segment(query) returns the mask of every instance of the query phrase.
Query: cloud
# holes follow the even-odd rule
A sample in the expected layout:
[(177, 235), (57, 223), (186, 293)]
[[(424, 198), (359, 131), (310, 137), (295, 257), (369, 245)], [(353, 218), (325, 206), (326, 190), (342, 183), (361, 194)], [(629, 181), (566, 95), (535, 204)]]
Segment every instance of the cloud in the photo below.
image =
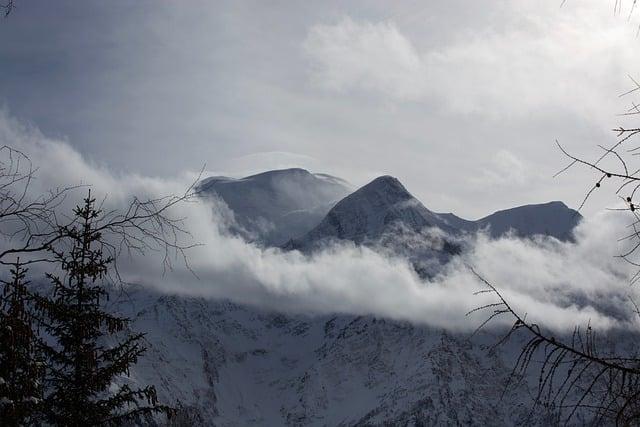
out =
[[(483, 315), (467, 317), (466, 312), (493, 299), (487, 295), (473, 295), (482, 286), (466, 266), (471, 265), (500, 289), (514, 306), (532, 320), (556, 329), (565, 330), (588, 321), (599, 328), (628, 327), (634, 323), (625, 319), (629, 314), (625, 299), (634, 290), (628, 286), (634, 268), (613, 258), (623, 249), (615, 239), (624, 233), (626, 217), (616, 213), (605, 212), (583, 222), (576, 230), (577, 243), (562, 243), (553, 239), (521, 240), (511, 236), (498, 240), (477, 236), (464, 257), (449, 264), (441, 274), (427, 282), (419, 278), (406, 260), (348, 244), (333, 246), (313, 256), (258, 247), (226, 232), (229, 218), (219, 206), (202, 202), (177, 207), (173, 214), (187, 217), (187, 226), (201, 245), (189, 252), (190, 265), (195, 275), (181, 266), (163, 275), (160, 254), (121, 260), (120, 269), (126, 281), (140, 284), (168, 293), (215, 298), (226, 298), (236, 302), (289, 312), (369, 314), (455, 330), (471, 330), (483, 320)], [(25, 127), (3, 113), (0, 117), (0, 143), (11, 145), (27, 153), (38, 166), (40, 179), (34, 190), (83, 182), (91, 185), (96, 193), (108, 195), (109, 207), (122, 207), (132, 196), (153, 197), (183, 190), (194, 176), (189, 173), (169, 180), (126, 174), (113, 174), (106, 168), (88, 163), (66, 143), (43, 136), (37, 129)]]
[(367, 22), (358, 23), (346, 17), (334, 25), (316, 25), (311, 28), (303, 46), (314, 64), (313, 76), (318, 84), (335, 91), (346, 91), (354, 88), (381, 93), (397, 99), (418, 99), (425, 95), (428, 88), (425, 80), (427, 76), (425, 63), (412, 44), (398, 29), (392, 22), (373, 23)]
[(245, 176), (269, 170), (283, 169), (299, 167), (313, 171), (318, 170), (318, 161), (310, 156), (296, 153), (275, 151), (269, 152), (258, 152), (232, 159), (228, 162), (227, 167), (234, 175)]
[[(593, 1), (559, 10), (536, 2), (520, 2), (504, 6), (505, 11), (496, 12), (493, 24), (472, 31), (458, 28), (457, 36), (439, 44), (421, 48), (393, 21), (356, 20), (346, 16), (334, 23), (313, 25), (309, 30), (303, 46), (311, 65), (311, 80), (331, 91), (349, 93), (361, 91), (393, 101), (436, 101), (443, 109), (457, 113), (473, 113), (495, 118), (565, 110), (592, 115), (609, 106), (609, 112), (616, 110), (613, 101), (618, 88), (602, 84), (614, 78), (623, 88), (625, 75), (620, 70), (637, 62), (634, 45), (627, 43), (636, 28)], [(603, 104), (608, 97), (611, 101)]]
[(502, 149), (496, 152), (488, 165), (483, 165), (478, 175), (472, 174), (469, 178), (470, 184), (476, 188), (480, 188), (488, 186), (499, 187), (521, 187), (525, 185), (530, 177), (529, 169), (525, 162), (508, 150)]

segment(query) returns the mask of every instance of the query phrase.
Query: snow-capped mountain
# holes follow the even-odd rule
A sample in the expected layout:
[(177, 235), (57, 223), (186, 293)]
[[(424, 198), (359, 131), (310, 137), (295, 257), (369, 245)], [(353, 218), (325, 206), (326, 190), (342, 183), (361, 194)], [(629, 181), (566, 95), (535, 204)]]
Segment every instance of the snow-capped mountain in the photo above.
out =
[[(181, 410), (173, 425), (244, 426), (484, 425), (549, 425), (544, 410), (529, 418), (531, 394), (535, 392), (535, 380), (506, 390), (507, 378), (520, 345), (516, 342), (504, 351), (489, 350), (500, 338), (487, 332), (474, 336), (368, 316), (334, 315), (311, 316), (270, 312), (225, 301), (160, 294), (141, 286), (113, 298), (113, 309), (133, 319), (132, 329), (145, 332), (149, 350), (132, 372), (131, 382), (156, 385), (160, 400)], [(477, 221), (466, 221), (454, 215), (433, 213), (411, 195), (397, 179), (384, 175), (347, 196), (348, 186), (339, 179), (295, 169), (269, 172), (241, 179), (211, 178), (200, 184), (204, 195), (221, 198), (232, 211), (239, 225), (238, 233), (253, 233), (254, 240), (272, 246), (290, 239), (289, 248), (306, 249), (331, 239), (376, 246), (415, 261), (416, 253), (432, 265), (420, 264), (420, 268), (433, 269), (457, 250), (467, 234), (486, 228), (496, 237), (511, 229), (525, 237), (540, 233), (566, 238), (580, 217), (561, 203), (527, 206), (499, 212)]]
[(335, 203), (350, 192), (350, 185), (344, 180), (325, 174), (313, 174), (303, 169), (295, 169), (274, 170), (238, 179), (223, 177), (211, 177), (199, 182), (198, 190), (204, 197), (220, 197), (232, 211), (235, 222), (234, 231), (242, 235), (248, 240), (271, 246), (278, 246), (311, 230), (324, 216)]
[(483, 230), (496, 238), (511, 232), (520, 237), (531, 237), (539, 234), (552, 236), (562, 240), (570, 239), (574, 228), (582, 217), (578, 213), (560, 202), (523, 206), (497, 212), (477, 221), (465, 220), (451, 213), (441, 214), (430, 211), (395, 178), (390, 176), (381, 176), (350, 194), (337, 203), (315, 228), (299, 238), (290, 240), (283, 248), (289, 250), (293, 249), (310, 252), (340, 241), (366, 245), (409, 259), (418, 273), (425, 277), (437, 274), (443, 264), (447, 263), (452, 256), (463, 251), (466, 235)]
[(294, 248), (307, 248), (325, 239), (349, 240), (357, 244), (378, 240), (391, 227), (401, 225), (412, 231), (419, 231), (424, 228), (437, 227), (448, 233), (457, 231), (445, 222), (436, 214), (430, 211), (418, 200), (409, 193), (406, 189), (396, 178), (389, 176), (381, 176), (344, 198), (333, 207), (316, 227), (304, 236), (291, 242), (290, 246)]
[(344, 180), (324, 174), (313, 174), (303, 169), (287, 169), (266, 172), (240, 179), (221, 177), (207, 178), (200, 183), (199, 190), (207, 197), (217, 197), (229, 207), (235, 219), (237, 232), (252, 241), (257, 241), (269, 246), (283, 246), (287, 249), (311, 250), (330, 241), (344, 240), (359, 244), (377, 243), (386, 236), (410, 233), (418, 233), (435, 228), (451, 238), (440, 238), (440, 244), (445, 246), (445, 252), (455, 253), (458, 246), (452, 243), (457, 235), (485, 230), (493, 237), (499, 237), (511, 232), (520, 237), (531, 237), (535, 235), (549, 235), (562, 240), (571, 239), (573, 229), (581, 219), (580, 214), (558, 201), (542, 204), (533, 204), (499, 211), (475, 221), (463, 219), (452, 213), (436, 213), (428, 209), (403, 186), (398, 179), (390, 176), (381, 176), (349, 194), (350, 186)]
[(535, 235), (548, 235), (563, 241), (572, 240), (572, 231), (580, 221), (582, 217), (578, 212), (566, 206), (563, 202), (555, 201), (547, 203), (527, 205), (499, 211), (476, 221), (465, 220), (450, 213), (437, 215), (451, 227), (470, 232), (481, 230), (487, 230), (492, 237), (499, 237), (511, 232), (520, 237), (531, 237)]
[(322, 248), (329, 244), (348, 241), (360, 245), (365, 245), (409, 259), (418, 273), (425, 277), (433, 275), (455, 254), (460, 252), (460, 245), (455, 242), (455, 237), (460, 231), (446, 223), (440, 216), (430, 211), (403, 186), (396, 178), (389, 176), (381, 176), (347, 196), (335, 205), (315, 228), (300, 238), (290, 240), (283, 248), (289, 250), (294, 249), (309, 252)]
[(511, 232), (520, 237), (531, 237), (535, 235), (549, 235), (562, 240), (570, 239), (574, 228), (582, 218), (579, 213), (569, 208), (563, 202), (552, 202), (544, 204), (528, 205), (500, 211), (476, 221), (465, 220), (451, 213), (443, 214), (434, 213), (428, 209), (417, 199), (409, 193), (397, 179), (389, 176), (382, 176), (365, 185), (336, 204), (316, 227), (305, 235), (288, 243), (287, 248), (308, 249), (327, 240), (348, 240), (358, 244), (377, 241), (395, 227), (401, 226), (406, 230), (417, 232), (425, 228), (437, 228), (451, 237), (465, 233), (487, 230), (492, 237), (499, 237)]

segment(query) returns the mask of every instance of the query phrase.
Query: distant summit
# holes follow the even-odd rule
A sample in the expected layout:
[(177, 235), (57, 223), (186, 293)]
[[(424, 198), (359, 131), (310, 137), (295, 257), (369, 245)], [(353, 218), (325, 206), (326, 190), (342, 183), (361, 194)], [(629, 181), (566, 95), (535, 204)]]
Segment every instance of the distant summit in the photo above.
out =
[(418, 231), (426, 227), (438, 227), (446, 231), (454, 231), (435, 214), (427, 209), (421, 202), (408, 192), (398, 179), (390, 176), (381, 176), (347, 196), (335, 205), (318, 225), (306, 235), (301, 238), (289, 243), (288, 248), (309, 249), (325, 239), (348, 240), (358, 244), (375, 241), (381, 237), (393, 227), (401, 226), (407, 230)]
[(522, 206), (497, 212), (477, 221), (479, 228), (488, 228), (493, 237), (498, 237), (512, 230), (517, 235), (521, 237), (530, 237), (534, 235), (549, 235), (561, 240), (573, 240), (572, 231), (582, 218), (578, 212), (566, 206), (563, 202), (554, 201), (547, 203)]
[(496, 238), (511, 233), (519, 237), (532, 237), (536, 235), (548, 235), (563, 241), (573, 240), (573, 230), (583, 217), (578, 212), (566, 206), (563, 202), (554, 201), (547, 203), (526, 205), (499, 211), (476, 221), (471, 221), (460, 218), (450, 213), (438, 215), (452, 227), (468, 232), (474, 232), (483, 230), (489, 233), (491, 237)]
[(268, 171), (238, 179), (226, 177), (210, 177), (200, 182), (198, 189), (204, 197), (217, 197), (224, 201), (233, 212), (237, 226), (234, 230), (249, 240), (268, 246), (280, 245), (292, 238), (302, 235), (312, 229), (324, 216), (335, 203), (350, 192), (351, 188), (345, 181), (325, 174), (314, 174), (299, 168)]

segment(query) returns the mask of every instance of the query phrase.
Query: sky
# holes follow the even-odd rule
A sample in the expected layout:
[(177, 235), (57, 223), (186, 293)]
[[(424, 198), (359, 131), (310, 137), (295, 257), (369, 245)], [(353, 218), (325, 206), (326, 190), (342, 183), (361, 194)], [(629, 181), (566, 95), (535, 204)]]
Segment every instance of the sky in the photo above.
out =
[[(621, 116), (632, 100), (618, 96), (634, 86), (628, 76), (637, 77), (640, 15), (626, 9), (614, 14), (614, 1), (568, 1), (560, 8), (561, 0), (486, 1), (438, 0), (427, 1), (305, 2), (261, 1), (68, 1), (22, 0), (10, 16), (0, 21), (0, 103), (10, 117), (40, 130), (45, 136), (66, 142), (93, 164), (105, 165), (117, 173), (169, 178), (206, 166), (207, 173), (240, 176), (274, 168), (299, 167), (340, 176), (359, 186), (384, 173), (395, 176), (430, 209), (474, 219), (514, 205), (560, 200), (575, 208), (595, 178), (586, 171), (575, 170), (556, 178), (552, 177), (567, 163), (555, 145), (556, 138), (574, 153), (593, 159), (599, 154), (597, 145), (615, 142), (611, 129), (624, 122)], [(595, 198), (585, 209), (586, 214), (597, 212), (611, 200)]]

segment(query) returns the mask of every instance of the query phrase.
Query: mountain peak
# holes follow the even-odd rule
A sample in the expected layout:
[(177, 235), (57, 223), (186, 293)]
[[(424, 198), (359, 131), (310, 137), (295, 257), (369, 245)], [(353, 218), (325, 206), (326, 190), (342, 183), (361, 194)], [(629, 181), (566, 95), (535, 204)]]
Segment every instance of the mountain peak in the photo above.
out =
[(361, 188), (364, 189), (369, 187), (373, 188), (382, 187), (389, 187), (401, 189), (407, 191), (406, 189), (400, 182), (397, 178), (389, 175), (384, 175), (376, 178)]
[(546, 204), (546, 205), (551, 206), (564, 208), (569, 209), (567, 205), (564, 202), (560, 201), (552, 201), (547, 203)]
[(489, 227), (492, 237), (498, 237), (512, 230), (519, 236), (544, 235), (549, 235), (562, 240), (573, 240), (572, 231), (580, 221), (582, 217), (578, 212), (570, 208), (564, 203), (559, 200), (545, 203), (525, 205), (498, 211), (475, 222), (479, 228)]
[(374, 241), (384, 234), (395, 224), (401, 224), (409, 229), (416, 230), (436, 225), (447, 229), (446, 225), (409, 193), (396, 177), (385, 175), (375, 179), (343, 199), (334, 206), (320, 224), (306, 235), (289, 244), (289, 248), (305, 248), (312, 247), (319, 241), (329, 239), (349, 240), (358, 244), (368, 240)]
[(358, 199), (364, 198), (369, 200), (374, 199), (378, 200), (378, 203), (388, 205), (409, 200), (414, 198), (397, 178), (388, 175), (384, 175), (376, 178), (372, 181), (359, 189), (347, 198)]

